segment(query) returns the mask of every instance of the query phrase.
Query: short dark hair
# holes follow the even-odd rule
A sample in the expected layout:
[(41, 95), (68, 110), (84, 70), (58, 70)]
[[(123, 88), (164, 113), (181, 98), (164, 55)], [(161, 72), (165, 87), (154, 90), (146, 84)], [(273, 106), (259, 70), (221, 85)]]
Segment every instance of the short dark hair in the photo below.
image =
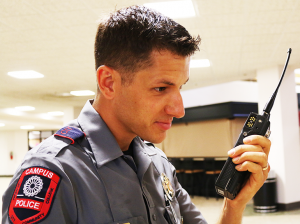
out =
[(167, 50), (179, 56), (189, 56), (199, 49), (200, 37), (193, 38), (185, 28), (173, 20), (153, 10), (143, 6), (132, 6), (118, 10), (111, 14), (108, 19), (99, 24), (95, 40), (95, 65), (97, 70), (100, 65), (105, 65), (114, 69), (121, 73), (125, 73), (122, 77), (122, 83), (133, 80), (133, 74), (137, 71), (151, 65), (151, 53), (155, 50)]

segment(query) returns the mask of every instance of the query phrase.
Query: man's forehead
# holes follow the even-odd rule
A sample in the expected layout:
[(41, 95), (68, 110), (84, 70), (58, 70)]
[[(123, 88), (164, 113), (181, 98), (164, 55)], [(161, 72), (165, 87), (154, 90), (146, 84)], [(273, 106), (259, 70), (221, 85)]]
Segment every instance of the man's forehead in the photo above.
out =
[(171, 52), (166, 50), (160, 51), (155, 50), (151, 52), (151, 57), (149, 61), (152, 61), (148, 65), (134, 73), (136, 78), (132, 79), (136, 81), (142, 78), (145, 82), (151, 83), (173, 85), (182, 85), (186, 83), (189, 79), (189, 68), (190, 56), (183, 56), (177, 55)]

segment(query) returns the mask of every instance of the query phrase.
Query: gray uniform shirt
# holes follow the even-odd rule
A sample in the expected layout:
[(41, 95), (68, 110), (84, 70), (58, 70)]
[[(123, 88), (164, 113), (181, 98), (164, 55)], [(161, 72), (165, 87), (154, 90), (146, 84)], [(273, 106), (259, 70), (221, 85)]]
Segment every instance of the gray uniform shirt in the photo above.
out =
[[(99, 224), (118, 223), (145, 224), (150, 222), (154, 224), (163, 224), (168, 223), (166, 215), (175, 215), (179, 221), (182, 216), (184, 224), (203, 224), (207, 223), (199, 211), (191, 201), (188, 194), (177, 181), (175, 169), (169, 162), (163, 152), (154, 146), (148, 146), (137, 136), (132, 143), (137, 173), (124, 160), (123, 154), (114, 137), (105, 123), (91, 105), (92, 102), (88, 101), (81, 112), (77, 120), (73, 121), (70, 126), (78, 128), (84, 132), (86, 136), (76, 140), (73, 145), (71, 140), (57, 136), (52, 136), (38, 146), (27, 153), (21, 165), (18, 169), (3, 197), (3, 212), (2, 224), (9, 224), (9, 208), (17, 185), (25, 170), (31, 167), (42, 167), (50, 170), (60, 176), (60, 182), (55, 190), (50, 209), (40, 223), (78, 223)], [(171, 205), (174, 212), (166, 202), (161, 177), (162, 172), (166, 174), (175, 192)]]

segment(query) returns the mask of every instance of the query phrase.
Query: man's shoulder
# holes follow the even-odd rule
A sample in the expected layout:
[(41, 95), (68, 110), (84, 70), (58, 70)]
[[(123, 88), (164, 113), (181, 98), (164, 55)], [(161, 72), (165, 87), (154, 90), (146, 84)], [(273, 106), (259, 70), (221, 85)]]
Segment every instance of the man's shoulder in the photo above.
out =
[(82, 132), (82, 131), (75, 127), (67, 126), (61, 129), (38, 145), (30, 150), (28, 154), (30, 156), (37, 154), (41, 155), (42, 154), (47, 155), (47, 157), (56, 157), (59, 153), (61, 150), (70, 145), (71, 145), (76, 148), (77, 146), (77, 149), (79, 145), (74, 143), (78, 140), (86, 135)]
[[(81, 153), (80, 155), (82, 158), (82, 152), (84, 152), (81, 146), (77, 142), (78, 138), (82, 136), (79, 131), (77, 137), (73, 135), (72, 139), (64, 137), (59, 136), (55, 134), (49, 137), (26, 153), (25, 157), (23, 159), (21, 164), (16, 171), (14, 175), (13, 180), (22, 183), (23, 179), (29, 177), (36, 175), (41, 178), (46, 182), (54, 177), (58, 180), (65, 178), (67, 179), (68, 173), (65, 169), (66, 166), (72, 164), (76, 167), (75, 163), (80, 161), (77, 161), (75, 155), (73, 159), (71, 159), (72, 154), (76, 154), (75, 151)], [(60, 133), (64, 129), (61, 129), (56, 133)], [(73, 169), (72, 172), (76, 172)]]
[[(3, 204), (6, 211), (6, 219), (21, 220), (33, 220), (37, 222), (44, 220), (50, 212), (60, 214), (52, 210), (58, 210), (56, 206), (51, 206), (55, 204), (54, 196), (59, 193), (61, 198), (61, 191), (65, 195), (69, 194), (69, 204), (74, 205), (72, 197), (71, 187), (73, 182), (71, 180), (70, 173), (65, 169), (70, 163), (74, 163), (74, 159), (70, 159), (70, 153), (59, 153), (63, 150), (72, 151), (77, 151), (81, 147), (75, 143), (80, 133), (78, 131), (78, 136), (73, 136), (64, 135), (70, 128), (59, 130), (57, 133), (62, 134), (62, 136), (52, 135), (37, 146), (31, 149), (25, 156), (21, 164), (18, 168), (8, 187), (3, 196)], [(60, 200), (56, 200), (57, 204)], [(71, 172), (75, 172), (73, 169)]]

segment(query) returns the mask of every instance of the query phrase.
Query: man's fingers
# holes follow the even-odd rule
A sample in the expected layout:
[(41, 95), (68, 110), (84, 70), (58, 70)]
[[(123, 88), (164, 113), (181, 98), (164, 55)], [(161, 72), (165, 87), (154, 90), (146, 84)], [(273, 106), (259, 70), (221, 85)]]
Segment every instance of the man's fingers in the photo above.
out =
[(263, 170), (262, 166), (256, 163), (255, 163), (248, 161), (243, 162), (243, 163), (236, 166), (236, 170), (241, 171), (248, 171), (252, 173), (253, 177), (256, 181), (261, 182), (262, 180), (262, 183), (267, 179), (269, 171), (270, 171), (270, 165), (267, 170)]
[[(245, 138), (244, 138), (243, 142), (245, 143), (243, 144), (250, 145), (259, 145), (261, 146), (263, 150), (268, 154), (270, 149), (271, 143), (271, 141), (265, 137), (264, 136), (256, 135), (251, 135), (253, 136), (249, 136)], [(264, 150), (269, 150), (267, 151)]]
[(248, 161), (246, 161), (236, 166), (236, 169), (239, 171), (248, 171), (254, 174), (260, 174), (262, 171), (262, 166), (256, 163)]
[(269, 169), (269, 163), (266, 163), (268, 164), (264, 167), (262, 167), (263, 172), (264, 171)]
[(237, 164), (241, 164), (245, 162), (246, 161), (250, 161), (254, 163), (258, 164), (262, 167), (266, 167), (268, 163), (267, 160), (268, 159), (267, 156), (264, 152), (256, 152), (250, 151), (252, 152), (246, 152), (238, 156), (233, 158), (232, 161), (233, 163)]
[(239, 156), (245, 152), (264, 152), (264, 151), (261, 146), (257, 145), (240, 145), (232, 149), (228, 152), (228, 155), (231, 157), (235, 157)]
[(231, 157), (235, 157), (240, 155), (247, 151), (260, 152), (264, 152), (267, 156), (269, 153), (271, 144), (270, 140), (262, 136), (256, 135), (252, 135), (254, 136), (250, 136), (244, 139), (244, 142), (245, 144), (237, 146), (229, 151), (228, 154)]

